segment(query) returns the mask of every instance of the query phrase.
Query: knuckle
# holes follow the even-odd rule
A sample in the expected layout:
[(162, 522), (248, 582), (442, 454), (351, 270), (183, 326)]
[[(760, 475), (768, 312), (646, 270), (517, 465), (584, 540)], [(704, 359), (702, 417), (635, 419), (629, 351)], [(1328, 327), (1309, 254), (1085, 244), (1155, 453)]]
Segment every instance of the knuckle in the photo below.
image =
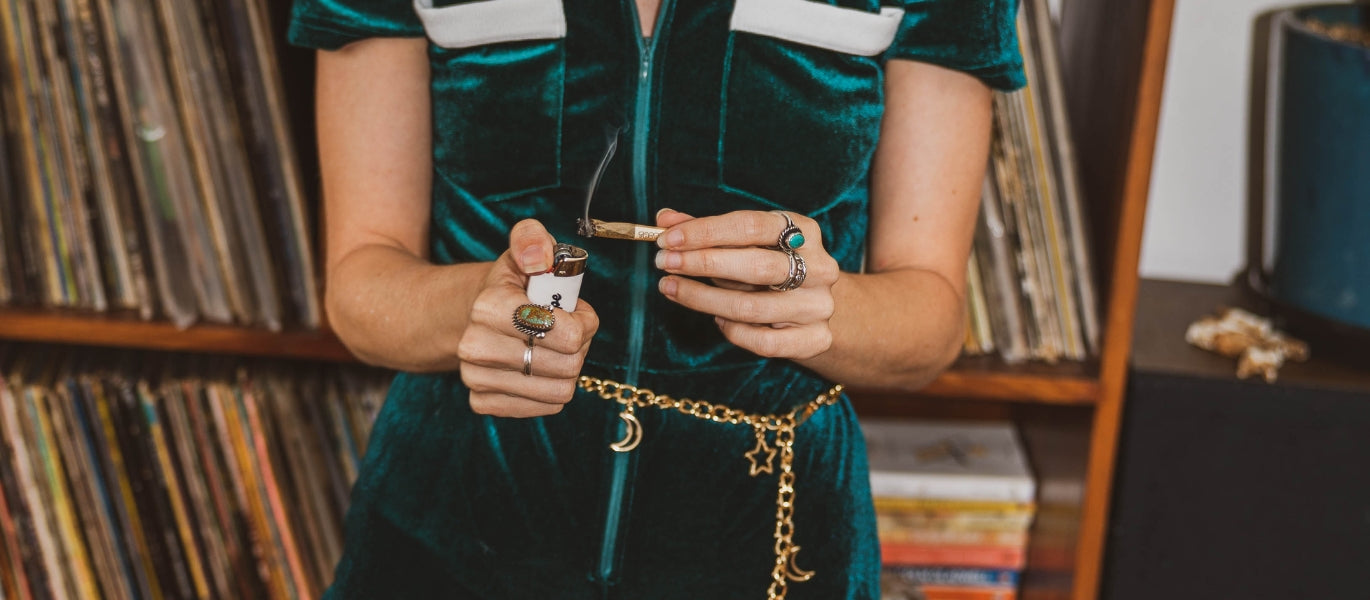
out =
[(747, 239), (756, 239), (763, 235), (765, 227), (761, 216), (765, 213), (754, 212), (749, 214), (746, 218), (740, 220), (740, 225), (743, 235)]
[(456, 350), (458, 359), (464, 363), (473, 362), (478, 358), (478, 350), (480, 345), (474, 341), (470, 335), (464, 335), (459, 342)]
[(767, 283), (782, 280), (788, 272), (783, 273), (777, 272), (777, 266), (774, 261), (766, 260), (758, 260), (756, 261), (749, 261), (749, 271), (750, 281), (756, 283)]
[(585, 317), (582, 332), (583, 341), (589, 341), (597, 331), (600, 325), (600, 320), (596, 313), (591, 312)]
[(831, 349), (833, 342), (833, 335), (830, 329), (824, 328), (819, 334), (817, 339), (816, 350), (812, 356), (816, 356), (824, 353)]
[(559, 381), (556, 387), (557, 396), (556, 401), (563, 404), (570, 402), (573, 398), (577, 388), (575, 379), (565, 379)]
[(812, 242), (822, 243), (823, 239), (822, 228), (818, 222), (810, 217), (797, 213), (792, 213), (792, 217), (796, 225), (804, 232), (806, 236), (812, 235)]
[[(829, 321), (834, 316), (836, 304), (833, 298), (830, 294), (825, 294), (820, 301), (819, 306), (819, 316), (822, 321)], [(829, 336), (831, 335), (829, 331)]]
[(775, 335), (759, 335), (755, 341), (753, 351), (759, 355), (766, 358), (780, 358), (782, 355), (783, 346)]
[(477, 414), (495, 416), (498, 411), (499, 405), (491, 399), (489, 395), (478, 393), (472, 393), (469, 402), (472, 411)]
[(739, 320), (745, 322), (758, 322), (762, 312), (759, 302), (754, 298), (749, 295), (744, 295), (736, 301), (734, 310)]
[(822, 265), (822, 275), (825, 282), (829, 285), (836, 283), (840, 276), (841, 272), (840, 265), (831, 256), (827, 256), (824, 260), (820, 261)]

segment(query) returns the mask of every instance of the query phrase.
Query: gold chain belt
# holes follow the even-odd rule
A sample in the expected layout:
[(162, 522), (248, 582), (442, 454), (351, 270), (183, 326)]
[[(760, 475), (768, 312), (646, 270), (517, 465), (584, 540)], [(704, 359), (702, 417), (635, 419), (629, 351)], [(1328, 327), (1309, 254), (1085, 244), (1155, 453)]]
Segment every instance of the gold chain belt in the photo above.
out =
[[(795, 429), (821, 407), (834, 404), (843, 392), (843, 385), (836, 385), (813, 400), (784, 414), (770, 415), (747, 413), (723, 405), (688, 399), (678, 399), (610, 380), (581, 376), (578, 387), (625, 406), (619, 415), (627, 427), (627, 436), (609, 447), (617, 452), (629, 452), (636, 448), (642, 439), (642, 427), (635, 414), (636, 407), (653, 407), (665, 410), (675, 410), (686, 415), (715, 422), (750, 426), (755, 433), (757, 445), (743, 455), (750, 461), (750, 476), (773, 472), (773, 461), (778, 451), (780, 458), (780, 470), (776, 502), (775, 543), (775, 565), (772, 571), (772, 581), (768, 589), (768, 600), (784, 600), (790, 581), (807, 582), (815, 573), (799, 569), (794, 561), (801, 548), (793, 543), (794, 525), (792, 519), (795, 495), (793, 466)], [(775, 448), (768, 443), (768, 432), (775, 432)]]

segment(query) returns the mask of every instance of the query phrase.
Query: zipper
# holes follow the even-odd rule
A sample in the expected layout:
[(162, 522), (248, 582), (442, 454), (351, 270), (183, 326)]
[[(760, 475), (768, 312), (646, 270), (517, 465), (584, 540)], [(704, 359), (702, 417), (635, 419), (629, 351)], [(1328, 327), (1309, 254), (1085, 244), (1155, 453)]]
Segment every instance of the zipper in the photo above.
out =
[[(642, 30), (636, 0), (626, 0), (632, 7), (632, 19), (638, 49), (637, 82), (633, 123), (632, 182), (636, 222), (645, 223), (648, 217), (647, 180), (647, 147), (650, 129), (648, 124), (651, 107), (651, 88), (654, 63), (654, 49), (662, 34), (662, 25), (672, 0), (661, 0), (650, 40)], [(625, 380), (629, 385), (636, 385), (640, 370), (645, 323), (645, 309), (648, 278), (648, 244), (635, 244), (635, 270), (630, 284), (631, 302), (628, 338), (629, 355), (626, 367)], [(607, 505), (604, 535), (597, 574), (602, 582), (608, 583), (614, 574), (615, 560), (626, 487), (630, 452), (616, 452), (613, 456), (610, 491)], [(623, 435), (626, 425), (619, 423), (618, 435)]]

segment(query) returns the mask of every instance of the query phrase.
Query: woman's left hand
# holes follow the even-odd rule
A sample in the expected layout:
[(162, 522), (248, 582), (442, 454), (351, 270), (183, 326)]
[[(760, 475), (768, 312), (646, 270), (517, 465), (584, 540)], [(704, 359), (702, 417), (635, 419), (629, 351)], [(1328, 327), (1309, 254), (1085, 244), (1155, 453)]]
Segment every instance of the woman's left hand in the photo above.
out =
[[(657, 225), (668, 228), (658, 239), (657, 267), (670, 273), (659, 281), (659, 290), (670, 300), (691, 309), (714, 316), (724, 336), (736, 345), (761, 356), (805, 360), (828, 351), (834, 338), (828, 324), (834, 312), (833, 285), (838, 281), (840, 268), (824, 247), (820, 229), (814, 220), (793, 212), (786, 213), (803, 234), (804, 242), (796, 251), (808, 271), (800, 287), (787, 291), (774, 291), (770, 286), (784, 284), (791, 275), (791, 260), (786, 253), (777, 249), (778, 238), (787, 225), (785, 217), (775, 212), (742, 211), (697, 218), (665, 208), (657, 216)], [(689, 278), (708, 278), (713, 285)]]

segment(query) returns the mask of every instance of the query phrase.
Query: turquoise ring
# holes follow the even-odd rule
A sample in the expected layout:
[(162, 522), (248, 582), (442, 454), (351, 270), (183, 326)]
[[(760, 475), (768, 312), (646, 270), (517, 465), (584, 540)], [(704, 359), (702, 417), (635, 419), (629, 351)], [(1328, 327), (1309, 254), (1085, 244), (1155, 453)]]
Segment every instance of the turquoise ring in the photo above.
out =
[(781, 232), (778, 238), (777, 246), (779, 250), (790, 252), (797, 250), (803, 246), (805, 242), (805, 237), (800, 229), (795, 226), (790, 216), (784, 211), (772, 211), (784, 217), (786, 221), (786, 226)]
[(519, 306), (515, 311), (512, 320), (515, 329), (525, 335), (529, 336), (529, 344), (531, 345), (533, 338), (540, 339), (545, 337), (546, 333), (552, 329), (555, 323), (554, 313), (550, 307), (530, 303)]

